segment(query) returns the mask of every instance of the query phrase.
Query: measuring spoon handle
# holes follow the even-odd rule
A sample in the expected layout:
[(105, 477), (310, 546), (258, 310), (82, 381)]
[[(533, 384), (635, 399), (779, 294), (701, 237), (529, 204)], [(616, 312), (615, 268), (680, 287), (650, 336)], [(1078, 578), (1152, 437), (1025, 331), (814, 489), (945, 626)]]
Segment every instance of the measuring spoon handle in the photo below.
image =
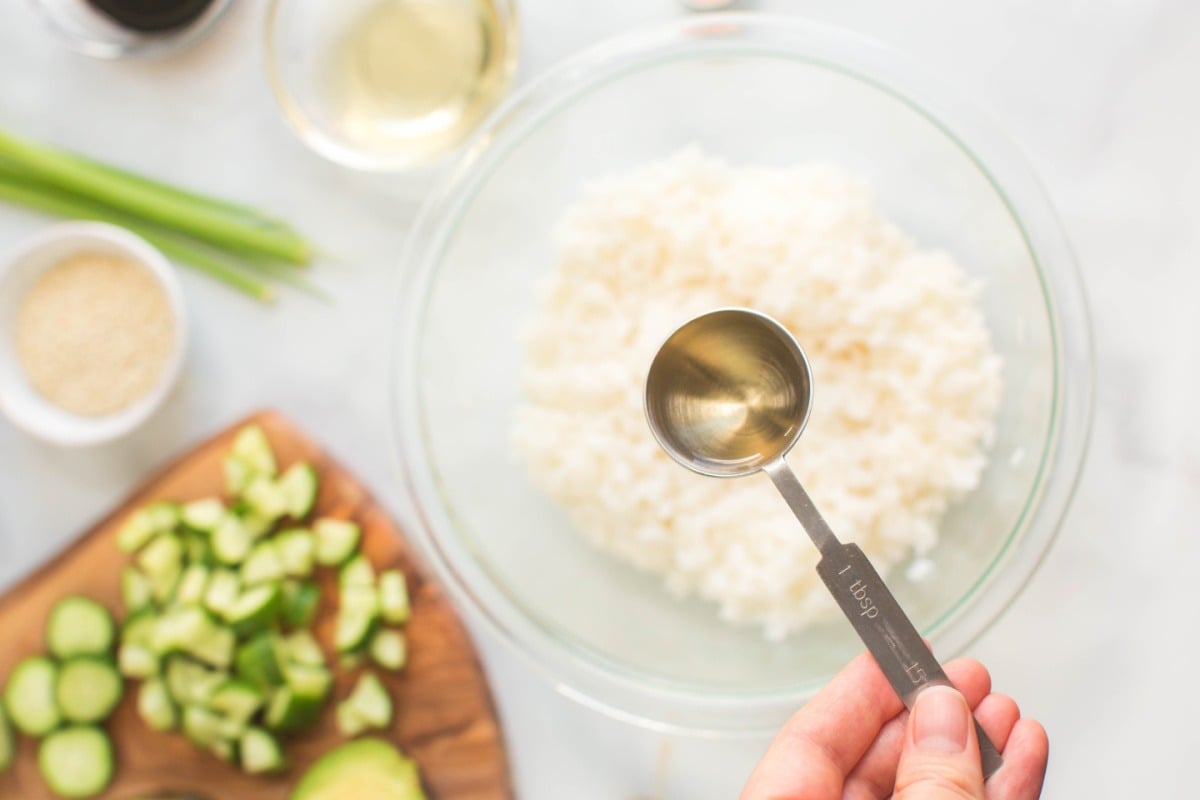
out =
[[(856, 544), (840, 544), (822, 549), (823, 557), (817, 567), (819, 574), (906, 707), (911, 709), (917, 695), (923, 688), (933, 685), (952, 685), (941, 666), (863, 552)], [(989, 777), (1002, 765), (1002, 757), (976, 720), (975, 724), (984, 779)]]

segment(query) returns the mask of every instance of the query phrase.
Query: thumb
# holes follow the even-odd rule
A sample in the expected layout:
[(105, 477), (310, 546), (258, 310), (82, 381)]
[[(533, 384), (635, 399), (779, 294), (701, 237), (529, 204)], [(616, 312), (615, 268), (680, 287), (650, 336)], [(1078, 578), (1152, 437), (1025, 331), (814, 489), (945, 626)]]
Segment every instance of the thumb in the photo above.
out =
[(957, 690), (947, 686), (934, 686), (920, 692), (909, 717), (896, 779), (894, 800), (984, 800), (983, 781), (978, 744), (970, 710), (964, 698)]

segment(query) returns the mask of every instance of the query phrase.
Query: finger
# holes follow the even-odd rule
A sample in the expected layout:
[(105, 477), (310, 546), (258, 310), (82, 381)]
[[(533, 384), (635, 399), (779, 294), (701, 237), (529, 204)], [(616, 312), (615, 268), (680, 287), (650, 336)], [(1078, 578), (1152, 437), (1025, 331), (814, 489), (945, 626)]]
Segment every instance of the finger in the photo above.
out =
[(962, 694), (950, 687), (934, 686), (923, 690), (918, 694), (907, 724), (902, 751), (898, 764), (894, 800), (985, 800), (979, 750), (970, 708)]
[(1012, 730), (1014, 726), (1020, 718), (1019, 706), (1008, 696), (1001, 694), (990, 694), (981, 701), (975, 709), (975, 716), (986, 733), (998, 750), (1003, 752)]
[(987, 800), (1035, 800), (1040, 797), (1047, 765), (1049, 744), (1045, 730), (1035, 719), (1021, 719), (1013, 726), (1003, 753), (1004, 764), (987, 783), (986, 792)]
[(762, 800), (780, 797), (841, 797), (845, 777), (868, 749), (885, 723), (902, 710), (901, 702), (869, 653), (864, 653), (853, 660), (785, 724), (752, 774), (741, 796), (742, 800)]
[[(902, 712), (884, 725), (878, 737), (852, 771), (845, 784), (843, 800), (874, 800), (891, 796), (895, 782), (897, 764), (901, 752), (907, 718), (907, 712)], [(973, 659), (964, 658), (948, 662), (944, 668), (950, 680), (966, 699), (969, 705), (975, 707), (987, 696), (991, 686), (990, 674), (983, 664)]]

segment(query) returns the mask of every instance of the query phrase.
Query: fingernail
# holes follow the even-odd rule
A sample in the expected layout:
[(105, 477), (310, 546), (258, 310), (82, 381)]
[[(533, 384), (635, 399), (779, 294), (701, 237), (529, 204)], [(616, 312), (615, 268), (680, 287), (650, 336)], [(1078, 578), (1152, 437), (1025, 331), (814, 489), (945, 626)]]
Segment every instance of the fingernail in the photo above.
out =
[(963, 752), (966, 748), (970, 721), (970, 712), (963, 697), (954, 689), (943, 686), (934, 686), (919, 693), (913, 711), (914, 720), (913, 735), (916, 746), (923, 752), (946, 754)]

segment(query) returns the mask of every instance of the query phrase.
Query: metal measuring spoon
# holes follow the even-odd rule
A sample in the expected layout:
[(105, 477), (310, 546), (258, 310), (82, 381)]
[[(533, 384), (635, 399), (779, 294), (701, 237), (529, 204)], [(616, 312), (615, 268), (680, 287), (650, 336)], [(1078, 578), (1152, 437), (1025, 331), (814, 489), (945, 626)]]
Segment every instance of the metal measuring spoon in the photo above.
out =
[[(774, 319), (752, 310), (729, 308), (706, 313), (684, 324), (665, 341), (651, 364), (645, 388), (645, 410), (650, 429), (662, 448), (682, 466), (706, 476), (729, 478), (749, 475), (761, 470), (768, 475), (822, 555), (817, 572), (903, 702), (910, 710), (919, 691), (930, 685), (952, 685), (947, 676), (861, 549), (837, 539), (784, 459), (805, 428), (810, 413), (813, 381), (808, 359), (792, 335)], [(1001, 755), (976, 721), (984, 778), (990, 776), (1002, 763)]]

